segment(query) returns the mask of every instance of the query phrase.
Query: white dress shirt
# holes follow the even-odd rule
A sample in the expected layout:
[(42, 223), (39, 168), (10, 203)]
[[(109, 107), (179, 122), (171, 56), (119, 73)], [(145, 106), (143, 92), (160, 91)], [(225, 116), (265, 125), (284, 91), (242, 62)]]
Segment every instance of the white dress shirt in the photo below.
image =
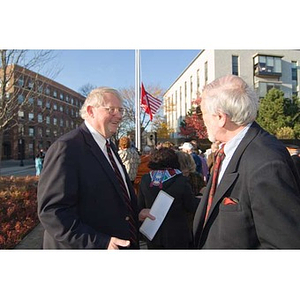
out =
[[(244, 137), (248, 130), (252, 124), (251, 122), (250, 124), (246, 125), (239, 133), (226, 143), (224, 149), (225, 157), (221, 165), (219, 174), (218, 179), (218, 184), (219, 184), (229, 163), (235, 151)], [(221, 143), (220, 147), (222, 145)]]
[[(112, 165), (107, 152), (106, 143), (107, 140), (95, 129), (85, 120), (84, 122), (88, 129), (91, 133), (94, 139), (106, 157), (113, 170), (114, 170), (113, 166)], [(126, 181), (125, 175), (122, 167), (119, 162), (114, 153), (114, 151), (111, 151), (115, 161), (118, 167), (121, 174), (127, 190), (129, 197), (130, 195)]]

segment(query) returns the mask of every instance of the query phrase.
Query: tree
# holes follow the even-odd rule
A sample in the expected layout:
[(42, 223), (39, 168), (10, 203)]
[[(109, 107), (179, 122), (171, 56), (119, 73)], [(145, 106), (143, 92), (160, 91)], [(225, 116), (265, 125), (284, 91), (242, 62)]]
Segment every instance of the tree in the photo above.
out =
[(180, 135), (184, 136), (187, 138), (193, 138), (197, 137), (199, 139), (203, 139), (207, 138), (207, 133), (200, 108), (200, 98), (195, 99), (197, 100), (192, 101), (192, 108), (190, 109), (185, 117), (185, 119), (181, 122), (180, 127)]
[(87, 97), (90, 92), (94, 89), (97, 88), (97, 87), (89, 83), (88, 83), (84, 85), (79, 88), (79, 93), (86, 97)]
[[(126, 112), (125, 116), (123, 118), (122, 123), (120, 127), (118, 132), (119, 136), (127, 135), (127, 132), (135, 132), (135, 90), (133, 86), (128, 88), (123, 88), (119, 90), (124, 100), (123, 104), (125, 108)], [(147, 91), (152, 95), (157, 98), (161, 98), (163, 93), (161, 86), (153, 86), (149, 85), (151, 86), (147, 86)], [(141, 135), (146, 129), (150, 125), (150, 121), (147, 114), (141, 109)], [(154, 116), (153, 123), (160, 117), (159, 110)]]
[[(9, 130), (14, 126), (18, 126), (18, 114), (22, 109), (31, 105), (29, 99), (31, 99), (38, 96), (45, 83), (41, 79), (38, 75), (38, 73), (47, 72), (47, 77), (50, 78), (58, 74), (59, 69), (45, 70), (44, 67), (55, 58), (53, 51), (47, 50), (30, 51), (26, 50), (10, 50), (0, 49), (0, 161), (2, 157), (2, 152), (3, 134), (5, 130)], [(24, 75), (30, 73), (30, 70), (35, 71), (27, 82), (24, 82)], [(22, 84), (27, 86), (26, 92), (20, 93), (21, 89), (18, 87)]]
[(279, 138), (298, 138), (300, 135), (299, 128), (300, 116), (299, 109), (300, 107), (299, 98), (295, 97), (292, 99), (284, 98), (284, 92), (274, 88), (267, 93), (265, 97), (260, 100), (260, 105), (258, 113), (257, 121), (265, 130)]

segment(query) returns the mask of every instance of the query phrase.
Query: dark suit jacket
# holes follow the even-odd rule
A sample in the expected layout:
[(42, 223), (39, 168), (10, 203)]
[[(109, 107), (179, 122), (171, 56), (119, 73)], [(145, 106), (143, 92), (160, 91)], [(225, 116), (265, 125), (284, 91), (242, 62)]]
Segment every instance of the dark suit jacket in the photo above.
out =
[[(254, 122), (236, 150), (217, 189), (207, 221), (204, 226), (204, 219), (211, 179), (196, 212), (193, 227), (196, 248), (239, 248), (300, 248), (300, 180), (289, 154), (285, 147), (277, 139), (266, 132)], [(230, 198), (238, 203), (231, 205), (225, 205), (226, 197)]]
[[(191, 241), (191, 229), (188, 222), (188, 213), (194, 213), (196, 209), (196, 200), (192, 192), (192, 190), (187, 177), (185, 177), (181, 174), (179, 174), (165, 182), (163, 184), (162, 190), (174, 197), (174, 200), (161, 226), (151, 242), (147, 240), (147, 244), (151, 247), (170, 249), (181, 249), (188, 248)], [(150, 187), (150, 177), (149, 173), (142, 176), (139, 190), (138, 201), (139, 209), (147, 208), (151, 208), (154, 201), (160, 190), (158, 186)]]
[[(107, 247), (112, 236), (124, 239), (129, 239), (129, 226), (126, 220), (127, 212), (121, 189), (111, 166), (84, 123), (80, 127), (66, 134), (53, 143), (46, 154), (43, 170), (39, 180), (38, 191), (38, 215), (45, 230), (44, 237), (44, 248), (60, 249), (69, 248), (103, 249)], [(123, 166), (132, 200), (137, 226), (137, 206), (136, 197), (126, 171)], [(114, 152), (118, 158), (115, 147)]]

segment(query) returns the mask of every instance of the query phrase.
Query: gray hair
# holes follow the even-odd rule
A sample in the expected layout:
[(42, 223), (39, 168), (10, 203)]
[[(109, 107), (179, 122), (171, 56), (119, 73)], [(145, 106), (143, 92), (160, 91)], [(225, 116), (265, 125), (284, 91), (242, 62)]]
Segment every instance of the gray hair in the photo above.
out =
[(103, 106), (105, 105), (104, 94), (109, 93), (113, 94), (114, 95), (123, 103), (123, 99), (119, 92), (116, 90), (112, 88), (108, 87), (99, 87), (97, 88), (92, 90), (87, 97), (83, 105), (80, 110), (80, 115), (82, 119), (86, 119), (88, 115), (87, 112), (87, 106), (91, 106), (98, 107)]
[(225, 113), (233, 122), (238, 125), (245, 125), (251, 123), (256, 119), (259, 103), (259, 98), (253, 89), (249, 87), (245, 81), (239, 77), (234, 75), (229, 75), (222, 77), (215, 80), (203, 88), (202, 98), (205, 98), (205, 108), (209, 114)]

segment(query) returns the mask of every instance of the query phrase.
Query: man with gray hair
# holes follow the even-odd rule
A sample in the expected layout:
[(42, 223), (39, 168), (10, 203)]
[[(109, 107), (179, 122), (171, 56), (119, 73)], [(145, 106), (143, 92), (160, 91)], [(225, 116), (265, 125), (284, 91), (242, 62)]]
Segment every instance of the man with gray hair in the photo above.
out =
[(256, 94), (240, 77), (230, 75), (215, 80), (204, 88), (202, 95), (201, 108), (203, 119), (207, 128), (208, 136), (211, 142), (221, 141), (221, 148), (218, 152), (213, 172), (196, 212), (193, 225), (194, 239), (196, 248), (217, 249), (231, 249), (284, 248), (288, 249), (300, 247), (300, 179), (290, 156), (284, 145), (273, 136), (262, 129), (255, 121), (259, 104), (259, 100)]
[(138, 215), (137, 200), (130, 180), (117, 152), (116, 147), (110, 139), (116, 132), (124, 114), (123, 99), (116, 90), (105, 87), (93, 89), (86, 99), (80, 113), (84, 121), (78, 128), (62, 136), (53, 143), (46, 154), (43, 171), (40, 177), (38, 187), (38, 216), (45, 230), (44, 234), (43, 249), (139, 249), (138, 232)]

